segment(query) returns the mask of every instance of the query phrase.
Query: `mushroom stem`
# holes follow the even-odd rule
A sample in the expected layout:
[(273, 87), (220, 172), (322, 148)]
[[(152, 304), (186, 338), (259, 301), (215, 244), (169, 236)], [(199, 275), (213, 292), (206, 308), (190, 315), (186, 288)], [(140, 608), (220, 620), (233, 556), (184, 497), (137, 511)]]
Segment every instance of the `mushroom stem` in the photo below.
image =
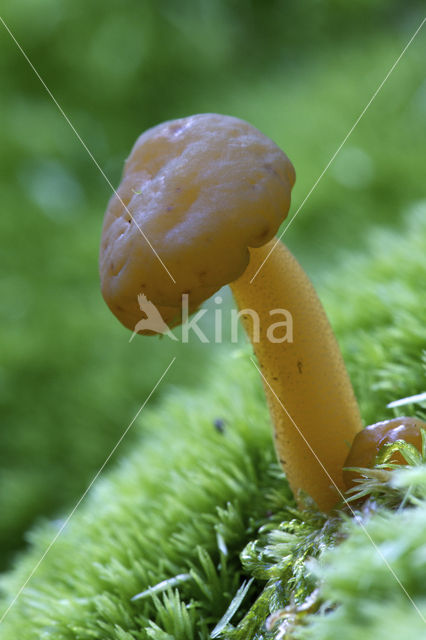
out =
[[(278, 244), (268, 258), (251, 284), (250, 281), (276, 242), (275, 238), (261, 248), (250, 249), (250, 262), (242, 276), (230, 285), (241, 314), (243, 324), (252, 342), (264, 379), (264, 387), (274, 427), (275, 444), (278, 456), (287, 476), (291, 488), (300, 501), (299, 490), (303, 490), (313, 498), (321, 510), (328, 511), (341, 499), (338, 490), (344, 491), (342, 468), (355, 435), (362, 429), (360, 414), (340, 350), (322, 305), (309, 279), (296, 259), (282, 243)], [(278, 309), (285, 309), (290, 315), (284, 332), (279, 333), (277, 322), (284, 323)], [(259, 319), (259, 338), (251, 313), (244, 313), (245, 308), (255, 311)]]

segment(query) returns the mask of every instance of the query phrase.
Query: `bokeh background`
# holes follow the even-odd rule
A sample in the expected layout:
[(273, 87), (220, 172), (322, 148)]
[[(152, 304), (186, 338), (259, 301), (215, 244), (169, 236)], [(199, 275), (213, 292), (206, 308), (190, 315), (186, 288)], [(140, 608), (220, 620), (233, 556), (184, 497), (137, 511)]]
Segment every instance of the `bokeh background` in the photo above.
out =
[[(158, 403), (171, 385), (197, 387), (208, 384), (208, 367), (217, 350), (230, 348), (228, 335), (223, 345), (202, 344), (195, 338), (185, 345), (164, 339), (139, 337), (129, 344), (129, 335), (109, 313), (99, 293), (97, 258), (101, 223), (110, 188), (4, 27), (0, 24), (1, 123), (0, 130), (0, 209), (0, 568), (9, 566), (15, 552), (25, 546), (25, 532), (38, 518), (60, 515), (77, 500), (174, 355), (178, 358), (150, 402)], [(421, 21), (424, 5), (422, 1), (374, 0), (303, 0), (113, 0), (2, 0), (2, 17), (112, 183), (118, 185), (123, 162), (139, 132), (162, 121), (200, 112), (221, 112), (247, 119), (283, 147), (298, 171), (292, 210), (296, 210)], [(426, 122), (426, 30), (422, 30), (286, 234), (286, 240), (320, 288), (329, 273), (338, 270), (348, 251), (364, 252), (373, 227), (403, 228), (404, 216), (426, 198), (425, 164)], [(131, 449), (135, 438), (131, 430), (110, 464)]]

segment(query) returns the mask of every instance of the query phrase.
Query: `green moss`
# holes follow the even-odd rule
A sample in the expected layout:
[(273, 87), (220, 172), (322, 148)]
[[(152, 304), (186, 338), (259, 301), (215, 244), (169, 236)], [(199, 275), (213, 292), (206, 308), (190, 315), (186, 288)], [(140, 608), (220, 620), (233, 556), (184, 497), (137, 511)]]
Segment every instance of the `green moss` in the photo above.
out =
[[(275, 461), (269, 430), (268, 417), (256, 371), (246, 358), (233, 359), (225, 386), (219, 374), (208, 391), (196, 398), (178, 391), (160, 408), (145, 415), (140, 447), (112, 473), (97, 484), (88, 501), (55, 544), (31, 582), (31, 589), (24, 593), (5, 621), (2, 638), (16, 637), (16, 624), (21, 638), (39, 638), (40, 629), (49, 629), (53, 638), (120, 638), (121, 629), (143, 639), (145, 632), (135, 632), (150, 626), (150, 620), (175, 638), (190, 638), (206, 631), (224, 612), (239, 586), (243, 573), (238, 554), (261, 524), (268, 520), (268, 513), (290, 501), (288, 487)], [(10, 595), (16, 592), (61, 523), (53, 523), (39, 528), (30, 535), (35, 550), (23, 556), (16, 569), (4, 579), (3, 584)], [(177, 589), (131, 602), (133, 596), (161, 581), (188, 572), (192, 578)], [(224, 433), (213, 426), (217, 417), (224, 421)], [(237, 392), (243, 379), (246, 395)], [(230, 366), (225, 360), (219, 366)]]
[[(377, 640), (393, 638), (421, 639), (425, 633), (426, 601), (426, 585), (424, 577), (426, 570), (425, 538), (426, 526), (426, 466), (408, 471), (395, 472), (392, 481), (406, 497), (406, 508), (399, 511), (380, 510), (371, 517), (364, 515), (363, 527), (351, 520), (344, 525), (343, 532), (348, 538), (333, 550), (324, 553), (319, 562), (311, 564), (311, 569), (322, 586), (320, 591), (323, 602), (320, 613), (308, 616), (306, 628), (299, 627), (294, 637), (306, 640), (339, 640), (343, 637), (352, 640), (362, 637), (366, 640)], [(414, 509), (408, 496), (412, 491), (415, 495)]]
[[(300, 514), (296, 509), (285, 479), (275, 461), (268, 416), (261, 385), (247, 350), (218, 359), (203, 392), (175, 391), (158, 408), (145, 411), (138, 426), (139, 438), (133, 452), (99, 481), (39, 567), (0, 628), (1, 640), (32, 640), (40, 637), (55, 640), (131, 639), (182, 640), (207, 637), (233, 604), (234, 610), (216, 636), (236, 640), (279, 638), (279, 627), (265, 631), (264, 623), (271, 612), (282, 610), (302, 638), (381, 638), (421, 638), (420, 618), (358, 524), (347, 518), (327, 520), (313, 509)], [(372, 422), (393, 414), (384, 407), (388, 401), (424, 390), (425, 304), (418, 291), (425, 279), (426, 220), (421, 211), (411, 215), (404, 235), (372, 234), (370, 258), (348, 258), (336, 277), (326, 285), (322, 294), (343, 348), (365, 419)], [(419, 607), (425, 605), (424, 550), (426, 519), (425, 471), (418, 467), (410, 481), (418, 487), (402, 509), (392, 512), (382, 503), (375, 515), (362, 514), (366, 528)], [(15, 569), (1, 578), (5, 606), (16, 594), (61, 526), (61, 521), (42, 524), (30, 533), (31, 549), (17, 560)], [(403, 496), (407, 491), (400, 471), (394, 479)], [(406, 407), (403, 413), (425, 415), (418, 407)], [(131, 598), (157, 585), (155, 590), (135, 600)], [(224, 430), (215, 427), (216, 419), (223, 420)]]
[[(369, 259), (355, 255), (344, 256), (341, 262), (345, 265), (338, 278), (329, 279), (325, 287), (331, 291), (324, 301), (329, 301), (328, 309), (335, 330), (340, 339), (353, 383), (361, 403), (364, 421), (369, 424), (378, 420), (401, 415), (401, 409), (386, 409), (386, 405), (393, 400), (406, 397), (424, 390), (426, 386), (426, 297), (423, 290), (426, 279), (426, 262), (424, 257), (426, 249), (426, 200), (416, 205), (406, 219), (406, 229), (401, 233), (393, 233), (379, 229), (370, 231)], [(412, 412), (415, 407), (407, 407), (404, 411)]]

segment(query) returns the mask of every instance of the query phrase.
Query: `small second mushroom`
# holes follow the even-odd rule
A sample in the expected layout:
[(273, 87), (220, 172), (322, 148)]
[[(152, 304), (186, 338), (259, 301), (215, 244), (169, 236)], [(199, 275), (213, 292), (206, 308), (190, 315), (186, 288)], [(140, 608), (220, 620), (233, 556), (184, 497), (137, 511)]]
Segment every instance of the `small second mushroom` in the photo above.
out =
[[(156, 305), (167, 325), (174, 326), (181, 322), (182, 295), (187, 295), (191, 312), (224, 285), (230, 284), (258, 360), (274, 428), (277, 453), (293, 491), (300, 498), (300, 490), (310, 495), (322, 510), (329, 510), (337, 503), (344, 488), (342, 469), (352, 441), (362, 427), (358, 408), (337, 342), (315, 290), (298, 262), (282, 243), (276, 244), (275, 234), (288, 212), (295, 173), (291, 162), (275, 143), (247, 122), (232, 117), (215, 114), (202, 114), (161, 124), (143, 133), (136, 142), (125, 165), (122, 183), (108, 205), (103, 228), (100, 258), (102, 293), (110, 309), (125, 326), (132, 330), (142, 316), (136, 299), (143, 294)], [(293, 340), (271, 341), (272, 311), (283, 308), (292, 315)], [(259, 320), (259, 341), (255, 332), (250, 311), (255, 312)]]
[[(423, 445), (422, 438), (422, 430), (426, 430), (426, 423), (415, 417), (401, 416), (369, 425), (356, 435), (344, 465), (344, 471), (343, 476), (346, 487), (351, 488), (356, 486), (362, 476), (353, 468), (370, 468), (374, 467), (378, 455), (384, 445), (390, 445), (401, 440), (412, 445), (421, 453)], [(393, 464), (406, 465), (406, 461), (399, 451), (394, 451), (389, 462)]]

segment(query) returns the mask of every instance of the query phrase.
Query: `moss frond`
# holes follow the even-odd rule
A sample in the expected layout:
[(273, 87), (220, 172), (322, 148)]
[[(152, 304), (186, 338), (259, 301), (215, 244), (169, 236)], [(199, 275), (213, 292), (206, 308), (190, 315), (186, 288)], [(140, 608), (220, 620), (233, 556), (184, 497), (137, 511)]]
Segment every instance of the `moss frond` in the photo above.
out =
[(306, 618), (307, 625), (299, 627), (294, 637), (306, 640), (336, 640), (342, 638), (372, 640), (388, 638), (405, 638), (419, 640), (424, 637), (426, 610), (426, 584), (424, 578), (426, 570), (425, 537), (426, 525), (426, 465), (393, 471), (391, 482), (393, 486), (417, 496), (414, 507), (411, 503), (411, 508), (392, 510), (382, 508), (374, 513), (367, 514), (358, 522), (348, 518), (343, 527), (345, 539), (340, 545), (323, 553), (319, 561), (311, 563), (311, 568), (319, 584), (322, 602), (320, 612)]

